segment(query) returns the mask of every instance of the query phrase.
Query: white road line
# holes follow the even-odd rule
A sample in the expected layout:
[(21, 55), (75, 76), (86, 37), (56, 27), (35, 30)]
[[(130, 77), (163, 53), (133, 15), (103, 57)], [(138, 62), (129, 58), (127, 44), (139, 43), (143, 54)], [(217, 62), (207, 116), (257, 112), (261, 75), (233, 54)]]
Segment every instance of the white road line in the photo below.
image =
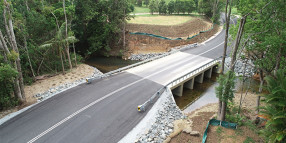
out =
[[(64, 123), (78, 114), (84, 111), (90, 107), (103, 100), (120, 91), (141, 81), (155, 75), (159, 73), (167, 70), (175, 66), (184, 62), (186, 61), (182, 61), (175, 65), (170, 66), (162, 70), (149, 75), (150, 76), (145, 77), (141, 79), (131, 83), (112, 92), (96, 100), (77, 111), (70, 115), (46, 130), (29, 141), (26, 143), (33, 143), (43, 136), (51, 131), (57, 127)], [(224, 43), (223, 41), (222, 43), (221, 43), (213, 48), (206, 51), (200, 54), (195, 56), (190, 59), (187, 60), (189, 60), (193, 59), (206, 53), (213, 50)]]

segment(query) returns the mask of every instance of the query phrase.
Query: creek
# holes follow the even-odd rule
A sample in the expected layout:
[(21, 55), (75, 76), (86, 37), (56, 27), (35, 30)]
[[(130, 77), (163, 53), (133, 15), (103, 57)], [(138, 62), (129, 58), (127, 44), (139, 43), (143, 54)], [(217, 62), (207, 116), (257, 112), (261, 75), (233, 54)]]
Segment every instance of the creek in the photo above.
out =
[[(213, 74), (211, 79), (207, 79), (205, 78), (203, 83), (202, 84), (196, 83), (194, 85), (194, 90), (184, 89), (183, 96), (181, 97), (176, 96), (174, 97), (177, 104), (181, 110), (185, 113), (189, 113), (205, 105), (212, 103), (218, 103), (218, 99), (216, 96), (215, 91), (215, 87), (219, 85), (216, 81), (217, 76), (218, 78), (218, 74)], [(259, 87), (259, 81), (255, 80), (252, 78), (246, 78), (246, 79), (243, 85), (241, 80), (237, 78), (236, 81), (236, 87), (235, 91), (237, 92), (241, 92), (241, 91), (245, 92), (249, 85), (249, 87), (248, 92), (252, 92), (254, 93), (258, 91)], [(267, 93), (264, 90), (263, 93)]]
[(125, 60), (120, 57), (111, 57), (97, 56), (95, 57), (89, 58), (89, 59), (84, 62), (84, 63), (89, 65), (95, 67), (103, 73), (107, 73), (107, 72), (115, 70), (119, 68), (127, 66), (135, 63), (139, 61)]

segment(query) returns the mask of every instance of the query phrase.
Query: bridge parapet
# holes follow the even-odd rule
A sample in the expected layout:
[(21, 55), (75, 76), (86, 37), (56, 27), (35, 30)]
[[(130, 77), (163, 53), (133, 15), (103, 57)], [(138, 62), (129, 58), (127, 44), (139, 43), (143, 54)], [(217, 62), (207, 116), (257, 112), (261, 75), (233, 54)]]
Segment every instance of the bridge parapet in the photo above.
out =
[[(209, 75), (213, 72), (219, 71), (218, 67), (219, 61), (220, 63), (219, 58), (217, 58), (194, 70), (174, 80), (169, 83), (164, 87), (158, 90), (151, 98), (141, 105), (138, 105), (138, 111), (145, 111), (146, 109), (150, 104), (155, 102), (154, 100), (158, 99), (165, 90), (169, 88), (170, 89), (174, 90), (175, 89), (173, 92), (174, 95), (174, 91), (178, 96), (182, 96), (182, 92), (183, 87), (191, 88), (192, 89), (194, 84), (195, 78), (196, 76), (200, 76), (202, 77), (199, 77), (203, 79), (205, 70), (207, 72), (206, 77), (210, 77), (212, 75)], [(208, 73), (209, 72), (211, 73)]]

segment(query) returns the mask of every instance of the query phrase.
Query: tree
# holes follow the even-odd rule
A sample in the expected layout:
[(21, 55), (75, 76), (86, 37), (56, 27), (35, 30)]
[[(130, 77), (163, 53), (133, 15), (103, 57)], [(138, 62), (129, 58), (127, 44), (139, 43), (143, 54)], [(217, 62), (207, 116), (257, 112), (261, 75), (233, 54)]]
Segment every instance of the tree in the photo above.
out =
[(286, 123), (286, 111), (285, 113), (286, 105), (286, 97), (285, 99), (286, 91), (286, 79), (285, 72), (286, 74), (285, 68), (283, 72), (283, 70), (279, 69), (278, 71), (277, 69), (276, 77), (268, 76), (265, 78), (267, 82), (267, 87), (266, 87), (269, 93), (264, 95), (265, 100), (264, 98), (265, 106), (261, 108), (263, 109), (262, 112), (268, 119), (265, 128), (262, 133), (265, 135), (267, 141), (270, 142), (286, 142), (286, 135), (285, 131), (286, 127), (285, 121)]
[(226, 110), (229, 101), (231, 101), (231, 103), (234, 96), (235, 81), (234, 83), (235, 75), (235, 73), (231, 71), (229, 71), (224, 75), (220, 75), (217, 80), (219, 84), (215, 89), (216, 96), (217, 96), (219, 100), (218, 117), (219, 120), (223, 121), (225, 120)]
[(198, 3), (198, 7), (199, 11), (197, 12), (204, 14), (208, 17), (212, 17), (213, 11), (212, 13), (213, 8), (212, 4), (214, 4), (210, 1), (212, 0), (199, 0)]
[(151, 0), (150, 4), (149, 5), (150, 12), (153, 16), (153, 14), (156, 10), (157, 8), (155, 0)]
[(142, 7), (142, 0), (137, 0), (137, 5), (140, 7)]
[(168, 3), (168, 14), (173, 14), (175, 11), (175, 2), (172, 0)]
[[(235, 48), (245, 49), (244, 51), (252, 60), (259, 74), (260, 78), (260, 85), (259, 92), (261, 92), (264, 81), (264, 75), (275, 76), (277, 69), (281, 69), (285, 68), (285, 56), (280, 55), (286, 55), (286, 51), (282, 48), (285, 44), (285, 40), (282, 39), (285, 38), (285, 30), (286, 28), (284, 23), (285, 19), (283, 13), (285, 13), (285, 1), (274, 2), (270, 0), (264, 0), (259, 2), (253, 1), (239, 1), (239, 10), (242, 16), (241, 24), (239, 29), (244, 29), (244, 33), (238, 30), (237, 35), (239, 35), (235, 44)], [(259, 113), (260, 97), (259, 95), (257, 98), (257, 114)], [(259, 116), (257, 119), (259, 120)]]
[(158, 8), (159, 10), (159, 14), (166, 14), (167, 12), (167, 6), (165, 0), (160, 0)]
[(95, 2), (91, 0), (84, 1), (76, 0), (75, 3), (75, 18), (73, 21), (73, 26), (72, 30), (74, 31), (75, 35), (80, 41), (75, 46), (82, 47), (79, 52), (87, 58), (92, 55), (97, 53), (105, 56), (109, 56), (109, 52), (111, 51), (113, 47), (122, 47), (124, 40), (124, 36), (123, 32), (124, 26), (127, 20), (131, 18), (130, 14), (132, 11), (131, 3), (127, 0), (106, 0), (108, 1), (102, 0)]
[[(213, 0), (213, 6), (212, 13), (213, 11), (212, 18), (213, 22), (216, 22), (217, 24), (219, 17), (220, 19), (219, 5), (219, 0)], [(231, 8), (231, 1), (230, 3), (230, 10)], [(226, 5), (228, 5), (227, 3)]]
[(226, 0), (225, 14), (226, 26), (225, 39), (224, 44), (224, 48), (222, 58), (222, 68), (221, 73), (225, 72), (224, 71), (225, 61), (227, 48), (228, 40), (229, 29), (231, 12), (231, 8), (232, 0), (230, 0), (230, 3), (229, 0)]
[(144, 0), (144, 3), (147, 7), (149, 4), (149, 0)]
[(18, 100), (14, 97), (11, 96), (12, 93), (13, 95), (13, 91), (14, 79), (16, 79), (18, 75), (18, 72), (12, 67), (8, 64), (3, 64), (0, 57), (0, 88), (1, 86), (0, 95), (0, 111), (13, 107), (17, 105), (18, 105)]
[[(64, 11), (65, 23), (65, 37), (67, 40), (68, 37), (68, 24), (66, 11), (65, 4), (65, 0), (63, 0), (63, 7)], [(69, 49), (69, 45), (68, 41), (67, 41), (65, 47), (64, 45), (66, 53), (68, 57), (68, 60), (70, 69), (72, 69), (72, 65), (70, 55)]]
[(52, 48), (56, 47), (57, 50), (60, 56), (61, 60), (62, 70), (64, 74), (65, 72), (65, 71), (63, 59), (62, 55), (63, 53), (63, 46), (67, 43), (73, 43), (77, 42), (77, 40), (73, 35), (69, 35), (67, 38), (65, 34), (65, 29), (66, 25), (64, 22), (58, 29), (57, 33), (54, 38), (48, 41), (44, 44), (39, 47), (44, 48)]
[(192, 13), (195, 9), (195, 4), (193, 0), (188, 0), (190, 1), (185, 1), (185, 4), (186, 10), (188, 14)]
[(180, 0), (176, 0), (175, 3), (175, 11), (178, 15), (182, 10), (182, 6), (183, 8), (182, 2)]
[[(25, 102), (26, 101), (24, 89), (24, 85), (22, 72), (20, 59), (19, 54), (19, 49), (18, 49), (15, 35), (12, 21), (12, 17), (10, 9), (10, 4), (5, 0), (4, 1), (4, 6), (5, 6), (3, 10), (4, 23), (6, 30), (6, 32), (9, 38), (9, 42), (10, 42), (12, 48), (16, 53), (18, 55), (16, 60), (15, 61), (16, 68), (18, 72), (18, 76), (15, 80), (15, 93), (16, 93), (18, 97), (21, 102)], [(8, 22), (7, 24), (6, 11), (8, 12)]]

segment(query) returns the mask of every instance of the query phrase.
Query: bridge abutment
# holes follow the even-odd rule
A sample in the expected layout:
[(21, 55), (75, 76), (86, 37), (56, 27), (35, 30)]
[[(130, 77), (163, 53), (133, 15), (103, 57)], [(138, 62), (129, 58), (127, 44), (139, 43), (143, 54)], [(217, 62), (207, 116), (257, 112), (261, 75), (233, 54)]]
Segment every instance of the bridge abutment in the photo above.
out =
[(180, 98), (183, 94), (183, 84), (180, 85), (172, 90), (173, 95), (180, 96)]

